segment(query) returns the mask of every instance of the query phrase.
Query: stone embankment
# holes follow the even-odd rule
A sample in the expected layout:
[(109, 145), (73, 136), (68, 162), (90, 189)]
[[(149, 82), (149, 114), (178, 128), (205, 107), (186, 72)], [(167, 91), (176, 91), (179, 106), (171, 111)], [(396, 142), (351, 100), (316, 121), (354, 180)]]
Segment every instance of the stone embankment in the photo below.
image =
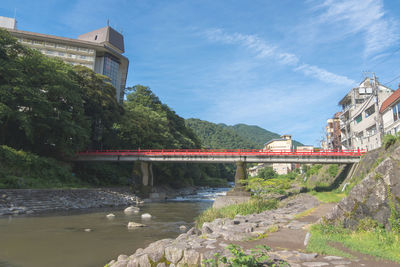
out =
[(139, 198), (132, 194), (131, 190), (124, 188), (104, 188), (102, 189), (18, 189), (10, 190), (4, 189), (0, 190), (0, 216), (9, 215), (31, 214), (48, 213), (46, 212), (62, 211), (84, 209), (110, 207), (132, 205), (141, 202)]
[[(263, 212), (259, 214), (253, 214), (245, 216), (237, 216), (233, 219), (217, 219), (212, 222), (203, 224), (202, 229), (192, 228), (187, 232), (180, 235), (175, 239), (164, 239), (153, 243), (144, 249), (138, 249), (132, 256), (120, 255), (117, 260), (113, 260), (107, 265), (111, 267), (158, 266), (200, 266), (203, 260), (211, 258), (216, 253), (230, 257), (230, 252), (225, 248), (231, 243), (245, 242), (250, 240), (259, 238), (270, 232), (272, 228), (286, 227), (292, 229), (300, 228), (304, 227), (305, 223), (295, 220), (295, 215), (309, 209), (319, 205), (318, 201), (314, 198), (306, 194), (302, 194), (291, 200), (285, 201), (284, 207), (273, 210)], [(290, 252), (293, 258), (307, 262), (312, 262), (317, 255), (297, 252)], [(278, 252), (272, 250), (268, 253), (275, 262), (282, 262), (285, 257)], [(308, 265), (311, 266), (319, 266), (317, 265)], [(287, 256), (289, 252), (285, 252)]]

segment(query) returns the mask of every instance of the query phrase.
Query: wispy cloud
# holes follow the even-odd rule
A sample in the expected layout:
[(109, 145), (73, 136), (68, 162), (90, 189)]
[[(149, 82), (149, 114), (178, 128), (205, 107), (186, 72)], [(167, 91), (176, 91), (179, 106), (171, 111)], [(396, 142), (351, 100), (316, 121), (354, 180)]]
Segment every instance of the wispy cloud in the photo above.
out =
[[(365, 43), (364, 56), (367, 57), (383, 51), (398, 42), (399, 38), (398, 29), (398, 24), (396, 21), (385, 14), (383, 0), (325, 0), (323, 3), (315, 5), (314, 8), (318, 11), (322, 11), (319, 17), (319, 22), (325, 24), (340, 24), (341, 33), (352, 34), (359, 33), (363, 34), (364, 42)], [(309, 2), (315, 4), (315, 0)]]
[(328, 71), (317, 66), (302, 63), (297, 55), (283, 51), (277, 46), (269, 43), (256, 35), (249, 35), (238, 33), (229, 34), (221, 29), (210, 29), (205, 31), (205, 35), (209, 40), (222, 43), (239, 45), (249, 50), (254, 53), (256, 58), (261, 59), (271, 59), (282, 65), (292, 67), (292, 71), (300, 72), (307, 76), (312, 77), (324, 82), (348, 86), (354, 85), (356, 82), (347, 77), (335, 74)]

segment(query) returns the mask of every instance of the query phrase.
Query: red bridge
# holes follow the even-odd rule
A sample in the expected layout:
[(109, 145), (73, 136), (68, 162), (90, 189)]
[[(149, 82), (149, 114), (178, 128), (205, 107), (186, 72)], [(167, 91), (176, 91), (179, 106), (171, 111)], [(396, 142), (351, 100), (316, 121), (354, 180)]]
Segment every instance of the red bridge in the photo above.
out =
[(159, 149), (143, 150), (140, 149), (136, 150), (101, 150), (80, 152), (76, 154), (75, 161), (138, 161), (161, 162), (195, 162), (222, 163), (235, 162), (272, 163), (339, 163), (354, 163), (358, 162), (360, 158), (367, 151), (363, 150), (343, 150), (339, 151), (329, 150), (282, 150), (238, 149)]
[(299, 163), (308, 164), (312, 163), (327, 164), (353, 164), (358, 162), (360, 158), (366, 151), (362, 150), (344, 150), (340, 151), (326, 150), (284, 150), (278, 151), (274, 150), (224, 149), (160, 149), (156, 150), (101, 150), (80, 152), (75, 155), (74, 161), (111, 161), (118, 162), (141, 161), (140, 170), (142, 177), (142, 191), (146, 192), (150, 192), (153, 185), (153, 180), (152, 162), (182, 162), (205, 163), (236, 163), (235, 186), (240, 185), (240, 180), (247, 178), (246, 163)]

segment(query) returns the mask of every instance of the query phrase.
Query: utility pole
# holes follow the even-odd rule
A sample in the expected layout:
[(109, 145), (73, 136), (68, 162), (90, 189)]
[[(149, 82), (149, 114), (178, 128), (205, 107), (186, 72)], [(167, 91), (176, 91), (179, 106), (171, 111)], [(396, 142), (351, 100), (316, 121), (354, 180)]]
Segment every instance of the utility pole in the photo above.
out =
[(377, 134), (379, 138), (379, 142), (381, 142), (383, 135), (383, 127), (382, 118), (379, 111), (379, 90), (377, 78), (375, 75), (375, 73), (372, 73), (373, 81), (373, 85), (372, 83), (375, 100), (375, 105), (376, 115), (375, 119), (376, 123), (376, 128)]

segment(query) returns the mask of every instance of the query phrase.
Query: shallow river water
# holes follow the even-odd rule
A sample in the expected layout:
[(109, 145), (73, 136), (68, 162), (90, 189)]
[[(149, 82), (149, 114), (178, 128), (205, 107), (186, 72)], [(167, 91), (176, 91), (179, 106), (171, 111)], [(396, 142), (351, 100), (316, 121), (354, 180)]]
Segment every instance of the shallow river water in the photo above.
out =
[[(216, 194), (223, 194), (222, 190), (201, 192), (197, 195), (186, 198), (178, 198), (173, 201), (160, 203), (147, 203), (142, 206), (139, 214), (128, 216), (123, 213), (123, 207), (119, 208), (103, 210), (89, 210), (78, 213), (62, 213), (32, 217), (12, 217), (0, 218), (0, 267), (8, 266), (13, 267), (19, 266), (40, 267), (86, 267), (103, 266), (111, 260), (122, 254), (132, 255), (137, 248), (144, 247), (150, 243), (162, 238), (175, 238), (180, 234), (179, 225), (185, 225), (188, 229), (193, 226), (194, 218), (207, 208), (211, 206)], [(129, 221), (133, 221), (145, 224), (149, 227), (128, 230), (127, 225)], [(142, 220), (139, 215), (143, 213), (150, 213), (153, 217), (149, 220)], [(115, 219), (109, 220), (105, 217), (110, 211), (116, 215)], [(84, 232), (88, 228), (93, 230), (90, 232)]]

